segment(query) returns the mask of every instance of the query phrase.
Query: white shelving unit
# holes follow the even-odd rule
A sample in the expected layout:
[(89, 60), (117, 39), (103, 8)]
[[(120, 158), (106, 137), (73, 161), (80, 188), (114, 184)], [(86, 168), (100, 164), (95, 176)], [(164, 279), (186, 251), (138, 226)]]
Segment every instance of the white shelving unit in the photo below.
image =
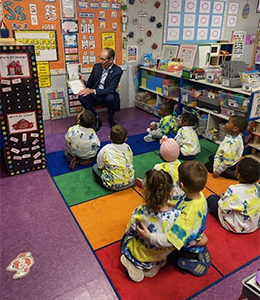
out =
[[(180, 73), (169, 72), (148, 67), (140, 66), (139, 69), (142, 70), (146, 70), (150, 74), (155, 77), (159, 76), (164, 75), (168, 78), (176, 79), (180, 81), (180, 87), (182, 87), (184, 83), (204, 88), (210, 90), (221, 90), (245, 96), (250, 98), (252, 93), (242, 90), (242, 88), (234, 88), (223, 86), (219, 84), (210, 83), (205, 80), (183, 79)], [(208, 118), (207, 117), (206, 127), (205, 131), (206, 133), (205, 137), (211, 139), (207, 132), (213, 128), (218, 128), (219, 123), (225, 123), (229, 118), (229, 117), (220, 113), (215, 112), (209, 109), (200, 107), (193, 107), (196, 111), (207, 114)], [(142, 82), (141, 77), (139, 77), (139, 89), (142, 91), (147, 91), (153, 94), (155, 99), (154, 105), (150, 105), (146, 103), (142, 103), (142, 106), (136, 103), (136, 106), (155, 115), (159, 117), (158, 111), (155, 107), (165, 99), (163, 98), (167, 98), (163, 93), (155, 89), (147, 88), (140, 83)], [(254, 132), (255, 138), (254, 142), (250, 146), (254, 150), (251, 152), (256, 153), (255, 156), (259, 155), (260, 145), (260, 119), (258, 122), (258, 129)], [(181, 114), (183, 105), (181, 103), (180, 99), (173, 98), (178, 102), (178, 114)], [(213, 142), (219, 143), (217, 140)]]

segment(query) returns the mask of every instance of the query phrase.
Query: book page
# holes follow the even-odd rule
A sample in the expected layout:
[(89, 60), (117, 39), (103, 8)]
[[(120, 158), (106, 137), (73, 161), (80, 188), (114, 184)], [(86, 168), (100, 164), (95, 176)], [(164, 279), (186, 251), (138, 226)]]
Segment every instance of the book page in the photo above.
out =
[(68, 66), (67, 64), (68, 77), (69, 81), (77, 79), (79, 79), (79, 72), (80, 64), (69, 64)]
[(83, 80), (78, 79), (76, 80), (68, 81), (69, 86), (71, 89), (73, 93), (74, 94), (78, 94), (81, 90), (86, 88), (83, 82), (81, 81)]

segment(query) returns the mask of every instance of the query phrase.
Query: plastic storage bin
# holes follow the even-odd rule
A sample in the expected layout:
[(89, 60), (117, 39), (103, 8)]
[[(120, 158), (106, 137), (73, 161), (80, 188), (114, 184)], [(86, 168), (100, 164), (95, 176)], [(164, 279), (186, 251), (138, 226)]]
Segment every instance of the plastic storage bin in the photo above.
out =
[(233, 110), (240, 111), (243, 113), (246, 113), (248, 109), (248, 107), (250, 100), (249, 98), (244, 96), (245, 95), (237, 94), (227, 93), (223, 91), (219, 90), (220, 105)]
[(192, 107), (197, 106), (197, 101), (198, 97), (202, 94), (202, 90), (198, 90), (192, 87), (186, 87), (184, 88), (180, 88), (181, 102), (184, 106), (185, 105)]
[(172, 79), (164, 79), (162, 80), (163, 88), (163, 94), (165, 97), (172, 98), (178, 98), (179, 96), (179, 83)]

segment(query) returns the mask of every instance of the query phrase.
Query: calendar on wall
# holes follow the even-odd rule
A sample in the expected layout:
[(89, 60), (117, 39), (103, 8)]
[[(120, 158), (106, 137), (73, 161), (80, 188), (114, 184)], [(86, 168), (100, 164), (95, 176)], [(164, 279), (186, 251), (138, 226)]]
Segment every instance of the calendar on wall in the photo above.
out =
[(3, 139), (3, 147), (7, 168), (8, 175), (16, 175), (27, 172), (46, 168), (45, 151), (45, 144), (43, 126), (41, 100), (37, 72), (35, 51), (33, 46), (28, 46), (15, 44), (13, 45), (0, 45), (0, 111), (1, 127)]
[(215, 42), (221, 39), (222, 32), (222, 28), (224, 21), (225, 7), (226, 1), (202, 0), (166, 0), (166, 14), (164, 36), (164, 43), (167, 44), (186, 43), (191, 41), (194, 42)]

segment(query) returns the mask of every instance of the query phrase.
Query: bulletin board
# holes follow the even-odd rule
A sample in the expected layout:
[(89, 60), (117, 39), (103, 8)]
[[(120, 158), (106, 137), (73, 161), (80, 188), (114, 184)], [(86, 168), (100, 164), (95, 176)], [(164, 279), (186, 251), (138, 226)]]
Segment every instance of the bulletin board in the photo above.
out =
[[(66, 0), (39, 0), (33, 3), (29, 0), (18, 1), (12, 0), (7, 1), (2, 1), (4, 20), (11, 35), (19, 36), (19, 40), (35, 45), (37, 61), (43, 61), (44, 53), (48, 50), (51, 55), (47, 55), (47, 60), (49, 63), (52, 74), (59, 74), (59, 70), (64, 70), (67, 62), (71, 62), (75, 61), (81, 63), (83, 72), (91, 71), (94, 63), (99, 62), (98, 57), (102, 48), (102, 33), (113, 33), (115, 37), (116, 64), (122, 65), (122, 5), (120, 0), (116, 1), (110, 1)], [(70, 53), (65, 53), (64, 44), (64, 40), (68, 41), (64, 35), (72, 35), (73, 39), (76, 35), (77, 45), (72, 49), (67, 50)], [(72, 54), (76, 55), (74, 57), (66, 56)]]
[[(61, 14), (60, 9), (60, 5), (59, 1), (51, 1), (47, 2), (43, 0), (40, 0), (36, 2), (28, 1), (30, 0), (16, 1), (9, 0), (7, 1), (2, 1), (3, 13), (4, 20), (11, 35), (16, 31), (21, 32), (21, 31), (25, 32), (23, 37), (28, 40), (32, 41), (32, 44), (37, 45), (36, 41), (30, 39), (35, 33), (39, 33), (39, 36), (43, 34), (45, 30), (47, 35), (50, 32), (56, 32), (56, 43), (51, 45), (55, 45), (57, 54), (57, 59), (49, 61), (50, 68), (51, 70), (58, 69), (64, 69), (64, 53), (62, 45), (62, 38), (60, 26)], [(41, 31), (41, 33), (36, 31)]]
[(164, 44), (173, 44), (186, 43), (190, 41), (195, 42), (216, 42), (217, 40), (221, 40), (222, 28), (224, 21), (226, 1), (204, 0), (166, 0), (165, 10), (166, 9), (165, 17)]
[(16, 175), (27, 172), (46, 168), (44, 133), (43, 128), (42, 111), (36, 64), (34, 46), (14, 45), (0, 46), (0, 110), (1, 128), (4, 145), (4, 153), (7, 166), (7, 171), (9, 175)]

